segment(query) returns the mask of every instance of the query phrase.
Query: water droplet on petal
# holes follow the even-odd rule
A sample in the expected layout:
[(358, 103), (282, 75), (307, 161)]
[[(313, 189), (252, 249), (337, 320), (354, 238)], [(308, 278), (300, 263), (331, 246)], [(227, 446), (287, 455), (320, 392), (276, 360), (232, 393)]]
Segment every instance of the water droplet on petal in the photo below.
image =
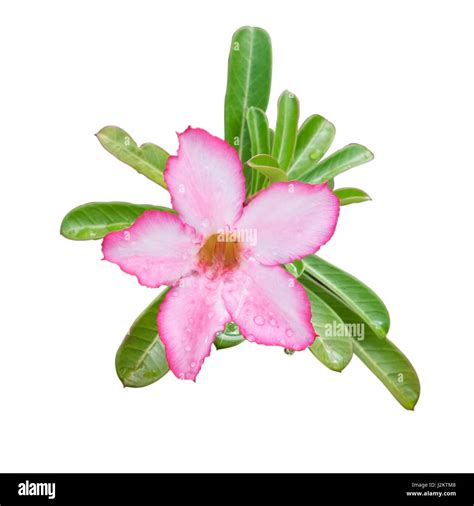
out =
[(191, 362), (191, 367), (194, 368), (196, 367), (196, 362)]
[(191, 333), (191, 328), (190, 327), (186, 327), (185, 330), (187, 333)]
[(262, 316), (260, 315), (258, 315), (254, 317), (254, 322), (255, 324), (260, 326), (264, 325), (265, 321), (265, 318)]
[(292, 337), (294, 334), (293, 330), (291, 328), (287, 328), (285, 332), (285, 333), (288, 337)]
[(277, 322), (276, 320), (272, 318), (269, 322), (271, 326), (276, 326)]
[(185, 373), (179, 373), (179, 379), (185, 379)]
[(213, 313), (212, 311), (208, 313), (208, 318), (211, 319), (214, 315), (214, 311)]
[(255, 336), (251, 334), (250, 334), (246, 336), (248, 341), (253, 342), (255, 341)]
[(173, 297), (177, 297), (178, 295), (178, 293), (175, 289), (172, 294)]
[(208, 269), (205, 274), (206, 278), (210, 280), (214, 280), (217, 276), (217, 271), (213, 269)]
[(192, 349), (190, 345), (186, 345), (188, 346), (185, 346), (185, 351), (189, 352), (190, 350), (191, 352), (191, 348)]
[(206, 220), (203, 220), (201, 224), (203, 228), (208, 228), (210, 225), (210, 223), (208, 219), (204, 219)]

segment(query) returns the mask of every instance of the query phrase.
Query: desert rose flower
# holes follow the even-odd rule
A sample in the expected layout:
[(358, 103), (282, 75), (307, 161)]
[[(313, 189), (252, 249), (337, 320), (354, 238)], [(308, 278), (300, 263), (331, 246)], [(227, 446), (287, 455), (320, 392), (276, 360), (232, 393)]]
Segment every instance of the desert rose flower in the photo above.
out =
[(296, 279), (281, 266), (315, 252), (330, 239), (335, 229), (339, 213), (339, 201), (326, 184), (314, 185), (296, 181), (274, 183), (257, 194), (245, 205), (245, 181), (241, 162), (235, 149), (222, 140), (201, 129), (189, 128), (179, 136), (178, 155), (169, 157), (164, 175), (176, 214), (155, 210), (146, 211), (127, 229), (108, 234), (103, 241), (104, 258), (119, 265), (123, 271), (136, 276), (141, 284), (153, 288), (165, 285), (172, 286), (160, 307), (157, 322), (160, 338), (164, 344), (170, 369), (178, 378), (195, 380), (205, 358), (209, 356), (216, 333), (222, 331), (228, 322), (235, 321), (245, 339), (260, 344), (273, 345), (299, 351), (311, 345), (316, 337), (311, 321), (311, 308), (306, 292)]

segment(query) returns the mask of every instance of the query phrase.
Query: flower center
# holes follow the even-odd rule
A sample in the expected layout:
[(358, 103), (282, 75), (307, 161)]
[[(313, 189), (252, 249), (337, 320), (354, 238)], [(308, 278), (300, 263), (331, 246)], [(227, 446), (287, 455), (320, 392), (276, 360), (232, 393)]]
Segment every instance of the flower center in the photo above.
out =
[(204, 245), (201, 248), (199, 252), (199, 261), (202, 266), (206, 268), (212, 267), (214, 269), (230, 269), (236, 266), (239, 262), (240, 248), (238, 241), (231, 238), (227, 238), (223, 239), (220, 234), (214, 234), (208, 238)]

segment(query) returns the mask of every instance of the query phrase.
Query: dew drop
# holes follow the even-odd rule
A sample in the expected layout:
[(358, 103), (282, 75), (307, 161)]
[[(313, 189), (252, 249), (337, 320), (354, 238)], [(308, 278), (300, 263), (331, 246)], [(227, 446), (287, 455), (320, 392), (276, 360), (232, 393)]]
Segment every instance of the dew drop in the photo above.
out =
[(185, 379), (185, 373), (179, 373), (179, 379)]
[(292, 337), (294, 334), (293, 330), (291, 328), (287, 328), (285, 332), (285, 333), (288, 337)]
[(190, 327), (186, 327), (185, 331), (188, 333), (191, 333), (191, 328)]
[(217, 272), (216, 271), (212, 269), (208, 269), (205, 274), (206, 278), (210, 280), (214, 280), (217, 276)]
[(196, 367), (196, 362), (191, 362), (191, 367), (194, 368)]
[(319, 150), (315, 150), (310, 153), (310, 159), (313, 160), (317, 160), (320, 158), (321, 152)]
[(272, 318), (269, 322), (271, 326), (276, 326), (277, 322), (276, 320)]
[(259, 315), (258, 315), (254, 317), (254, 320), (255, 324), (260, 326), (264, 325), (265, 321), (265, 318), (263, 316)]
[(185, 351), (189, 352), (190, 350), (191, 352), (191, 347), (192, 346), (189, 345), (185, 346)]
[(251, 334), (247, 335), (247, 340), (251, 342), (254, 342), (255, 340), (255, 336)]

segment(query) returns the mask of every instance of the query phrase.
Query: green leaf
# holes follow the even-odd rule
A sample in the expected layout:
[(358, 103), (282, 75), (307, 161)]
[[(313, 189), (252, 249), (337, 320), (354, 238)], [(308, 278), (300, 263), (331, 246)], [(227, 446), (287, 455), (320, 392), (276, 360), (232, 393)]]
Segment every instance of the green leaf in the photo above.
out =
[(286, 181), (288, 180), (286, 172), (278, 168), (278, 164), (276, 160), (270, 155), (256, 155), (249, 160), (247, 164), (250, 168), (262, 174), (267, 177), (270, 183), (280, 181)]
[(330, 147), (335, 135), (335, 126), (320, 115), (312, 115), (303, 123), (298, 132), (295, 152), (293, 160), (289, 168), (288, 173), (291, 179), (298, 179), (299, 176), (314, 168)]
[(172, 213), (176, 212), (169, 208), (144, 204), (133, 204), (125, 202), (91, 202), (79, 206), (71, 210), (64, 218), (61, 224), (60, 232), (64, 237), (74, 240), (91, 240), (103, 238), (108, 233), (126, 228), (132, 225), (139, 216), (146, 210), (159, 210)]
[(306, 182), (316, 184), (322, 183), (352, 168), (373, 160), (373, 153), (363, 146), (358, 144), (349, 144), (321, 161), (316, 166), (300, 176), (300, 180)]
[(371, 200), (370, 196), (362, 190), (357, 188), (346, 187), (344, 188), (340, 188), (334, 191), (335, 195), (339, 198), (341, 206), (347, 205), (355, 203), (359, 203)]
[[(247, 114), (247, 122), (251, 144), (251, 152), (252, 156), (260, 154), (270, 154), (270, 134), (268, 120), (264, 111), (255, 107), (250, 107)], [(268, 184), (268, 180), (264, 175), (258, 172), (252, 171), (250, 181), (250, 189), (249, 194), (255, 193)]]
[[(267, 32), (261, 28), (253, 27), (242, 27), (233, 34), (228, 63), (228, 75), (224, 109), (225, 123), (225, 138), (229, 144), (236, 148), (242, 162), (246, 162), (251, 156), (250, 139), (246, 119), (248, 109), (253, 106), (265, 111), (267, 107), (270, 93), (271, 82), (272, 60), (271, 40)], [(245, 177), (248, 179), (248, 172)]]
[(131, 387), (143, 387), (155, 382), (165, 375), (169, 369), (166, 358), (164, 346), (158, 335), (157, 322), (157, 315), (160, 306), (170, 288), (166, 288), (137, 318), (124, 339), (116, 354), (116, 371), (124, 386)]
[(334, 188), (334, 178), (332, 178), (327, 181), (328, 186), (332, 191)]
[(288, 272), (294, 276), (294, 277), (299, 278), (304, 271), (304, 265), (302, 261), (303, 260), (296, 260), (292, 262), (284, 265), (284, 266)]
[(307, 288), (308, 296), (311, 304), (312, 312), (312, 324), (318, 336), (309, 348), (313, 355), (331, 370), (342, 371), (350, 361), (352, 357), (352, 339), (350, 334), (346, 331), (344, 323), (335, 311), (332, 310), (321, 298), (317, 297)]
[(278, 110), (276, 127), (272, 150), (272, 154), (277, 161), (280, 168), (287, 170), (293, 158), (295, 152), (299, 113), (299, 102), (296, 96), (286, 89), (280, 96), (278, 102)]
[(379, 297), (366, 285), (350, 274), (338, 268), (319, 257), (314, 255), (309, 255), (302, 260), (305, 266), (305, 272), (315, 278), (328, 288), (334, 293), (365, 322), (369, 325), (378, 337), (383, 338), (387, 335), (390, 324), (390, 320), (388, 311), (385, 305)]
[(386, 387), (403, 407), (409, 410), (413, 410), (419, 398), (420, 392), (420, 383), (416, 371), (405, 355), (388, 339), (381, 340), (373, 332), (371, 328), (364, 324), (365, 322), (346, 306), (343, 301), (327, 288), (304, 273), (301, 281), (315, 296), (321, 299), (337, 313), (344, 323), (358, 330), (352, 337), (353, 351), (357, 356), (375, 375)]
[(148, 178), (166, 189), (163, 174), (169, 154), (164, 150), (155, 144), (149, 143), (144, 144), (139, 147), (130, 135), (121, 128), (114, 126), (106, 126), (99, 131), (96, 135), (98, 139), (104, 148), (117, 158)]
[(219, 350), (235, 346), (239, 344), (244, 341), (244, 337), (240, 333), (238, 326), (234, 322), (230, 322), (225, 325), (224, 331), (217, 333), (214, 343), (215, 347)]
[(266, 114), (263, 110), (256, 107), (250, 107), (247, 114), (247, 121), (251, 144), (251, 150), (252, 156), (260, 154), (270, 154), (270, 136), (268, 120)]

